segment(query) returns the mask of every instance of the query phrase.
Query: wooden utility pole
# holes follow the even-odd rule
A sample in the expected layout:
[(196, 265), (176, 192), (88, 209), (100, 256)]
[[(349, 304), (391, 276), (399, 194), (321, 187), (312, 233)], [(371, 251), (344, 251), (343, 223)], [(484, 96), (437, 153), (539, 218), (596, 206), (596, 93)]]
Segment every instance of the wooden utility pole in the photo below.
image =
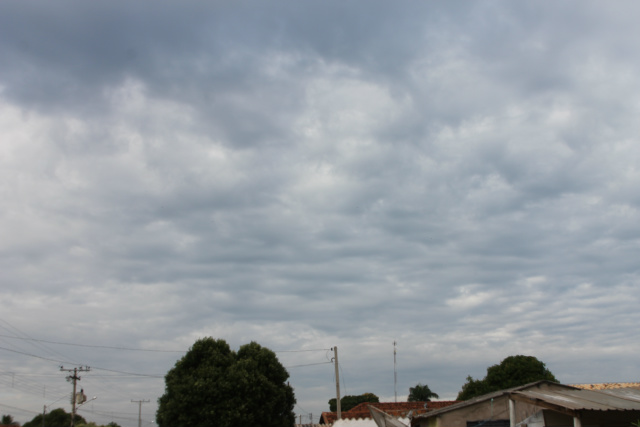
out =
[(336, 345), (333, 349), (334, 351), (335, 374), (336, 380), (336, 393), (337, 399), (336, 397), (337, 403), (336, 401), (337, 407), (337, 419), (340, 420), (341, 418), (341, 408), (339, 378), (339, 371), (338, 354), (338, 350)]
[(141, 427), (141, 407), (143, 403), (148, 403), (151, 401), (149, 400), (131, 400), (132, 403), (138, 403), (139, 405), (139, 412), (138, 427)]
[(74, 369), (65, 369), (62, 365), (60, 368), (61, 371), (73, 372), (73, 375), (67, 376), (67, 380), (73, 384), (73, 392), (71, 400), (72, 408), (72, 413), (71, 418), (70, 427), (74, 427), (75, 423), (76, 407), (76, 395), (77, 391), (76, 384), (78, 380), (81, 380), (81, 377), (77, 375), (79, 371), (80, 372), (87, 372), (91, 370), (88, 366), (82, 367), (83, 366), (77, 367), (72, 368)]

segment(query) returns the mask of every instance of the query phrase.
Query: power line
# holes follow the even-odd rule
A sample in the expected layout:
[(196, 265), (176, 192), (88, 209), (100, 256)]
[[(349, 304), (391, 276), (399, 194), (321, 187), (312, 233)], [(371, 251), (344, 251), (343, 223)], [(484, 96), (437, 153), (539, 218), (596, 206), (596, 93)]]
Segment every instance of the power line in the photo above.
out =
[(96, 370), (100, 370), (103, 371), (116, 373), (133, 376), (137, 377), (158, 378), (164, 378), (165, 376), (164, 374), (160, 375), (161, 374), (142, 374), (123, 371), (115, 370), (93, 366), (92, 368)]
[(309, 412), (307, 411), (298, 404), (296, 402), (295, 406), (299, 409), (300, 409), (303, 414), (308, 414)]
[(21, 408), (16, 407), (8, 405), (2, 404), (0, 404), (0, 406), (14, 410), (22, 411), (23, 412), (33, 414), (40, 414), (40, 412), (38, 412)]
[[(163, 378), (164, 375), (145, 374), (141, 374), (123, 371), (115, 370), (104, 368), (97, 367), (93, 366), (92, 368), (98, 370), (117, 373), (139, 377)], [(0, 350), (4, 350), (28, 356), (44, 360), (55, 362), (59, 364), (68, 364), (72, 363), (72, 362), (53, 359), (24, 352), (10, 349), (4, 347), (0, 347)]]
[(290, 366), (284, 367), (287, 369), (291, 368), (302, 367), (318, 365), (330, 364), (333, 362), (318, 362), (320, 363), (316, 363), (297, 365)]
[[(1, 328), (13, 333), (15, 335), (9, 336), (3, 335), (3, 337), (20, 339), (30, 341), (33, 346), (50, 354), (56, 354), (64, 358), (69, 357), (59, 352), (54, 349), (50, 348), (45, 345), (38, 343), (38, 341), (3, 319), (0, 319), (0, 323), (1, 322), (9, 326), (11, 330), (4, 326), (0, 326)], [(15, 336), (19, 334), (21, 336)]]
[[(114, 413), (108, 412), (90, 410), (85, 408), (79, 408), (79, 412), (89, 413), (109, 418), (125, 420), (130, 421), (137, 421), (138, 419), (133, 417), (133, 413), (131, 417), (125, 417), (112, 414)], [(152, 421), (142, 420), (146, 423), (150, 423)], [(122, 414), (122, 411), (117, 413)]]
[(0, 350), (3, 350), (11, 352), (28, 356), (40, 359), (54, 362), (59, 364), (60, 363), (73, 364), (73, 362), (66, 361), (62, 361), (41, 356), (36, 355), (22, 351), (15, 350), (4, 347), (0, 347)]
[[(57, 351), (49, 346), (54, 344), (61, 345), (75, 345), (70, 343), (47, 340), (40, 340), (29, 336), (4, 320), (0, 319), (0, 344), (0, 349), (25, 356), (38, 359), (59, 365), (65, 365), (69, 364), (80, 365), (74, 358)], [(57, 393), (58, 385), (51, 388), (47, 385), (37, 385), (25, 377), (30, 376), (39, 376), (35, 374), (25, 374), (24, 378), (22, 374), (4, 371), (0, 375), (0, 388), (12, 388), (14, 393), (19, 391), (34, 395), (39, 395), (48, 400), (53, 400), (52, 404), (62, 400), (68, 400), (69, 393)], [(151, 375), (97, 367), (96, 369), (106, 371), (102, 374), (92, 375), (83, 379), (88, 381), (92, 388), (106, 389), (101, 382), (124, 378), (153, 379), (158, 382), (165, 375)], [(91, 347), (105, 349), (154, 352), (159, 353), (168, 353), (168, 350), (149, 350), (123, 347), (75, 344), (76, 347)], [(19, 408), (7, 406), (12, 411), (23, 411)], [(40, 414), (40, 411), (27, 411), (32, 414)], [(131, 420), (134, 418), (116, 417), (125, 420)], [(114, 419), (114, 414), (110, 413), (107, 417)], [(143, 420), (145, 426), (151, 423), (147, 420)], [(77, 408), (82, 411), (90, 408)], [(94, 376), (103, 378), (93, 380)], [(112, 389), (106, 393), (113, 394)], [(55, 375), (41, 375), (45, 377)]]
[[(121, 373), (116, 375), (112, 374), (99, 375), (93, 374), (92, 373), (91, 378), (96, 378), (119, 379), (134, 378), (138, 377), (143, 376), (146, 378), (156, 378), (159, 376), (155, 375), (136, 374), (128, 373)], [(100, 370), (100, 368), (93, 368), (96, 369)]]
[(8, 388), (14, 390), (18, 390), (36, 395), (43, 395), (43, 386), (37, 386), (20, 382), (21, 383), (17, 383), (12, 379), (0, 378), (0, 384), (2, 384)]
[[(118, 346), (98, 345), (82, 344), (49, 340), (39, 339), (29, 337), (9, 336), (11, 335), (0, 334), (0, 337), (19, 340), (37, 342), (51, 344), (70, 346), (89, 348), (95, 348), (119, 350), (147, 352), (170, 353), (185, 353), (187, 350), (169, 350), (147, 349), (128, 347)], [(274, 353), (294, 353), (307, 352), (330, 351), (330, 349), (324, 348), (320, 348), (318, 349), (285, 350), (275, 350)]]
[(184, 350), (159, 350), (147, 349), (124, 347), (115, 346), (97, 345), (80, 344), (74, 343), (62, 342), (38, 339), (4, 335), (0, 333), (0, 337), (29, 341), (40, 342), (44, 343), (61, 345), (81, 347), (92, 348), (112, 349), (119, 350), (149, 352), (179, 353), (184, 353)]
[(42, 383), (36, 382), (26, 377), (32, 376), (31, 375), (14, 372), (2, 372), (0, 375), (0, 387), (10, 389), (14, 392), (19, 390), (20, 391), (28, 393), (35, 396), (36, 395), (46, 399), (50, 399), (54, 396), (58, 396), (62, 394), (62, 388), (57, 385), (52, 387)]
[[(129, 347), (117, 346), (97, 345), (81, 344), (57, 341), (38, 339), (27, 336), (28, 337), (23, 337), (0, 334), (0, 337), (20, 340), (37, 342), (60, 345), (81, 347), (90, 348), (96, 348), (120, 350), (133, 351), (148, 352), (171, 353), (185, 353), (187, 350), (169, 350), (147, 349)], [(274, 353), (289, 353), (306, 352), (329, 351), (332, 349), (324, 348), (320, 348), (318, 349), (285, 350), (275, 350)]]
[[(140, 377), (164, 378), (164, 375), (142, 374), (110, 369), (97, 367), (93, 366), (93, 369), (133, 376)], [(9, 349), (4, 347), (0, 347), (0, 350), (4, 350), (24, 355), (58, 363), (65, 363), (69, 364), (71, 362), (48, 358), (16, 350)], [(331, 362), (320, 362), (318, 363), (296, 365), (290, 366), (285, 368), (291, 368), (309, 366), (325, 364), (333, 363)], [(323, 352), (326, 349), (322, 349)], [(300, 351), (306, 351), (305, 349)], [(319, 351), (318, 349), (313, 351)]]
[(9, 371), (2, 371), (4, 372), (0, 372), (0, 375), (13, 375), (21, 377), (59, 377), (59, 374), (46, 374), (26, 373), (21, 373)]

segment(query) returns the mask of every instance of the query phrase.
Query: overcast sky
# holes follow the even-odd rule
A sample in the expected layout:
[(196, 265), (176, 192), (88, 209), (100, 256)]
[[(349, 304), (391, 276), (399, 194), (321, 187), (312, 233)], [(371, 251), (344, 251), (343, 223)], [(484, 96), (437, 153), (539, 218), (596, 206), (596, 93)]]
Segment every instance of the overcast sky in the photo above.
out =
[[(47, 406), (69, 408), (70, 385), (58, 366), (90, 365), (80, 384), (93, 401), (80, 413), (92, 422), (137, 426), (138, 400), (151, 400), (142, 405), (144, 427), (150, 427), (164, 385), (163, 376), (199, 337), (224, 338), (234, 349), (253, 340), (273, 350), (289, 370), (297, 399), (296, 414), (317, 419), (336, 392), (331, 347), (338, 346), (342, 394), (376, 393), (383, 401), (405, 400), (410, 386), (425, 383), (443, 399), (454, 399), (468, 375), (482, 379), (488, 367), (515, 353), (537, 356), (564, 383), (640, 381), (640, 263), (640, 55), (640, 4), (631, 1), (481, 2), (285, 1), (280, 2), (16, 1), (0, 2), (0, 412), (25, 423)], [(393, 341), (397, 341), (397, 389), (394, 385)]]

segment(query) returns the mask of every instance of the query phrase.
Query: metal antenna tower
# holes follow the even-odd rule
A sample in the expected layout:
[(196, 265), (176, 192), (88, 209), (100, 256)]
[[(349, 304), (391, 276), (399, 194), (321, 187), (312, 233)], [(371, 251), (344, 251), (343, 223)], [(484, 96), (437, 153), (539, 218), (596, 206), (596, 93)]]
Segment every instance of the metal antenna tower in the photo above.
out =
[(397, 378), (396, 359), (396, 352), (397, 354), (396, 347), (396, 341), (393, 342), (394, 349), (393, 353), (394, 357), (394, 393), (395, 401), (397, 404)]

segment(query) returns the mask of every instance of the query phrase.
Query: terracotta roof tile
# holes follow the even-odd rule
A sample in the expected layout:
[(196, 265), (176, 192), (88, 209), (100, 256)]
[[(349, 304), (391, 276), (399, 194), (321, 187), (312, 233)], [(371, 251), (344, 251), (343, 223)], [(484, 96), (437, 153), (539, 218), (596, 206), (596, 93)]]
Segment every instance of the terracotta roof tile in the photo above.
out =
[(621, 388), (640, 388), (640, 382), (624, 382), (620, 383), (605, 383), (583, 384), (572, 384), (571, 386), (578, 388), (584, 389), (595, 390), (616, 389)]
[[(371, 419), (371, 415), (368, 409), (369, 404), (385, 412), (390, 415), (400, 418), (406, 418), (410, 412), (414, 415), (422, 414), (432, 410), (439, 409), (457, 403), (457, 401), (437, 401), (433, 402), (391, 402), (361, 403), (349, 410), (341, 413), (343, 419)], [(337, 419), (337, 412), (323, 412), (320, 420), (320, 424), (333, 424)]]

